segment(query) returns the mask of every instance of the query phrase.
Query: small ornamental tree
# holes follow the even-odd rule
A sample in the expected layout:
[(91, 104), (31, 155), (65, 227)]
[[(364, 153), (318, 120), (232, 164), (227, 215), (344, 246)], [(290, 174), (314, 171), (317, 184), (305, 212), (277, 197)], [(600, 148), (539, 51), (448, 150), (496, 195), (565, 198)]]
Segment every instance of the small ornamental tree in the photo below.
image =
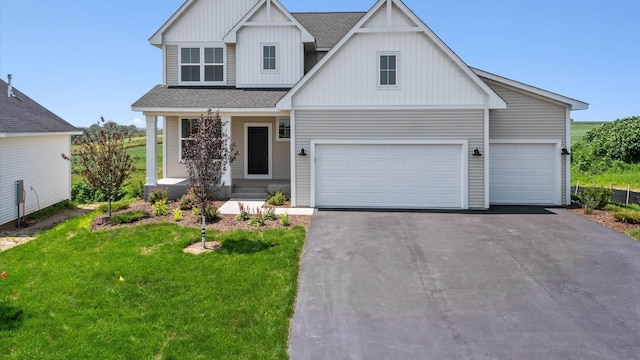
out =
[(236, 157), (235, 144), (231, 143), (218, 111), (214, 114), (210, 108), (206, 115), (202, 115), (194, 121), (191, 133), (183, 149), (183, 158), (187, 166), (192, 193), (196, 199), (195, 205), (202, 217), (202, 245), (204, 249), (206, 242), (206, 217), (208, 201), (216, 198), (223, 185), (222, 177)]
[(111, 218), (111, 204), (116, 193), (123, 185), (135, 168), (133, 157), (126, 152), (125, 143), (131, 139), (131, 135), (127, 128), (120, 127), (113, 121), (106, 122), (102, 116), (100, 120), (95, 126), (92, 125), (93, 131), (85, 130), (82, 136), (75, 141), (73, 154), (70, 158), (63, 154), (64, 158), (73, 162), (75, 172), (80, 175), (89, 186), (94, 190), (102, 192), (106, 196), (108, 203), (108, 213)]

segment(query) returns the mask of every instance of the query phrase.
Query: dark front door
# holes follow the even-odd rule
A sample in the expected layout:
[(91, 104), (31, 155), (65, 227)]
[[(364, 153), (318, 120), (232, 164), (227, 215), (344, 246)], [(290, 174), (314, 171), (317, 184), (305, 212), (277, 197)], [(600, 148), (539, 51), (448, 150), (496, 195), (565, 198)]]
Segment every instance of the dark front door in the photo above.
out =
[(247, 127), (248, 134), (248, 175), (269, 175), (269, 127)]

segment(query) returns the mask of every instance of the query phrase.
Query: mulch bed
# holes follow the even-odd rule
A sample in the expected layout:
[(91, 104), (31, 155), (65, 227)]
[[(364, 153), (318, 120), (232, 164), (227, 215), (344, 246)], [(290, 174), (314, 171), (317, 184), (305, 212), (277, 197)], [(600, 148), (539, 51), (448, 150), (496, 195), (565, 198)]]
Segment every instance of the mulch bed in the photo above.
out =
[[(92, 226), (92, 231), (112, 229), (119, 227), (129, 227), (147, 224), (154, 224), (166, 222), (173, 223), (181, 226), (199, 228), (201, 227), (201, 216), (194, 216), (190, 210), (182, 210), (182, 219), (176, 222), (173, 218), (173, 211), (180, 206), (178, 202), (169, 202), (170, 210), (166, 216), (151, 216), (129, 224), (118, 225), (111, 222), (107, 214), (101, 214), (94, 219)], [(207, 230), (214, 230), (227, 231), (240, 229), (245, 230), (268, 229), (286, 228), (281, 223), (278, 215), (278, 220), (274, 221), (266, 221), (265, 226), (259, 227), (250, 226), (247, 221), (240, 221), (236, 220), (235, 215), (219, 215), (219, 219), (212, 223), (206, 225)], [(145, 211), (152, 215), (153, 211), (152, 205), (142, 200), (133, 203), (126, 209), (117, 212), (113, 212), (112, 215), (138, 210)], [(289, 215), (290, 227), (299, 225), (304, 226), (307, 230), (311, 220), (311, 216), (297, 216)], [(224, 201), (211, 202), (216, 208), (220, 208), (224, 203)]]
[(587, 218), (593, 221), (602, 225), (610, 228), (624, 233), (627, 231), (635, 229), (640, 229), (640, 225), (636, 224), (630, 224), (616, 221), (610, 211), (602, 210), (594, 210), (593, 215), (588, 215), (584, 213), (584, 209), (580, 208), (575, 209), (568, 209), (572, 212), (579, 215)]

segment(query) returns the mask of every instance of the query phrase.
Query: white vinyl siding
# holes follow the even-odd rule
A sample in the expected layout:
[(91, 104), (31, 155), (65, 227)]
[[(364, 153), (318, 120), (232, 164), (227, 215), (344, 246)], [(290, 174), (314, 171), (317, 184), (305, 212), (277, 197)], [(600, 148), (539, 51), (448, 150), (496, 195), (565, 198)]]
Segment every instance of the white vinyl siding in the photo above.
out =
[(174, 86), (179, 84), (179, 46), (175, 45), (168, 45), (165, 49), (165, 65), (166, 77), (165, 79), (166, 85)]
[[(297, 152), (300, 148), (310, 149), (311, 141), (332, 140), (342, 140), (419, 141), (434, 140), (438, 141), (453, 140), (467, 140), (469, 149), (479, 148), (484, 153), (484, 110), (452, 110), (412, 111), (408, 110), (396, 111), (389, 110), (371, 111), (330, 111), (296, 111), (295, 126), (296, 142), (295, 147)], [(468, 200), (470, 208), (484, 208), (484, 157), (469, 157), (468, 174)], [(296, 206), (310, 206), (310, 161), (313, 161), (314, 153), (306, 157), (296, 157)]]
[(166, 127), (163, 131), (163, 137), (166, 142), (166, 156), (163, 160), (166, 167), (166, 178), (188, 178), (188, 171), (186, 165), (180, 161), (181, 156), (180, 153), (180, 129), (179, 131), (180, 122), (178, 117), (166, 117)]
[(195, 1), (164, 34), (163, 39), (165, 43), (199, 42), (216, 41), (222, 41), (223, 38), (260, 0), (217, 0), (215, 1)]
[[(506, 101), (508, 105), (507, 109), (491, 110), (489, 131), (491, 139), (507, 140), (512, 139), (517, 140), (528, 139), (560, 141), (561, 147), (567, 147), (566, 130), (566, 106), (548, 99), (544, 99), (539, 96), (496, 83), (487, 79), (483, 79), (492, 89)], [(561, 160), (561, 183), (562, 199), (566, 199), (566, 162)], [(559, 151), (554, 156), (561, 157)]]
[[(232, 179), (244, 179), (244, 161), (245, 136), (244, 132), (245, 127), (245, 123), (272, 123), (272, 129), (277, 129), (277, 119), (265, 117), (233, 117), (231, 124), (232, 141), (236, 146), (236, 150), (240, 152), (231, 166)], [(273, 180), (280, 179), (290, 180), (291, 169), (290, 162), (291, 158), (290, 153), (290, 142), (277, 141), (277, 131), (272, 131), (272, 159), (270, 159), (272, 163), (272, 176)]]
[[(295, 107), (334, 106), (399, 106), (403, 105), (416, 106), (444, 106), (459, 105), (481, 107), (487, 102), (487, 95), (423, 33), (386, 33), (358, 34), (326, 63), (323, 69), (294, 96)], [(401, 85), (397, 91), (380, 91), (379, 80), (380, 60), (378, 56), (382, 53), (393, 53), (402, 54), (397, 59), (398, 77), (397, 81)]]
[(24, 188), (26, 192), (26, 215), (70, 198), (71, 169), (70, 162), (60, 157), (63, 153), (69, 155), (71, 150), (69, 135), (48, 136), (5, 138), (0, 139), (0, 200), (0, 226), (17, 219), (16, 192), (16, 180), (24, 180)]
[[(304, 52), (300, 30), (292, 26), (284, 26), (262, 27), (243, 27), (238, 33), (237, 52), (237, 83), (239, 87), (291, 87), (302, 78), (304, 67)], [(277, 42), (277, 63), (276, 67), (282, 71), (263, 70), (264, 60), (263, 45), (272, 45)]]
[(227, 64), (226, 68), (227, 74), (226, 73), (227, 79), (227, 85), (232, 86), (236, 86), (236, 47), (233, 43), (227, 46)]

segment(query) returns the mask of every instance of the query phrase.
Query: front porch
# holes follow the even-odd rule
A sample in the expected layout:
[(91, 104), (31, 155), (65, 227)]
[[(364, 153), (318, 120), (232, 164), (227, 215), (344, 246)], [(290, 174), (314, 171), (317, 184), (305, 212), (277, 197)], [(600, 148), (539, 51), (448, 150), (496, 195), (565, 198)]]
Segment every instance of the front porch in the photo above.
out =
[[(288, 179), (236, 179), (229, 184), (225, 183), (220, 193), (220, 199), (232, 199), (240, 201), (245, 200), (254, 200), (263, 201), (267, 199), (268, 193), (280, 191), (289, 198), (291, 197), (291, 181)], [(157, 181), (156, 186), (151, 186), (145, 185), (145, 199), (149, 192), (156, 188), (163, 188), (167, 189), (170, 200), (177, 200), (187, 193), (190, 187), (189, 179), (183, 178), (164, 178)]]

